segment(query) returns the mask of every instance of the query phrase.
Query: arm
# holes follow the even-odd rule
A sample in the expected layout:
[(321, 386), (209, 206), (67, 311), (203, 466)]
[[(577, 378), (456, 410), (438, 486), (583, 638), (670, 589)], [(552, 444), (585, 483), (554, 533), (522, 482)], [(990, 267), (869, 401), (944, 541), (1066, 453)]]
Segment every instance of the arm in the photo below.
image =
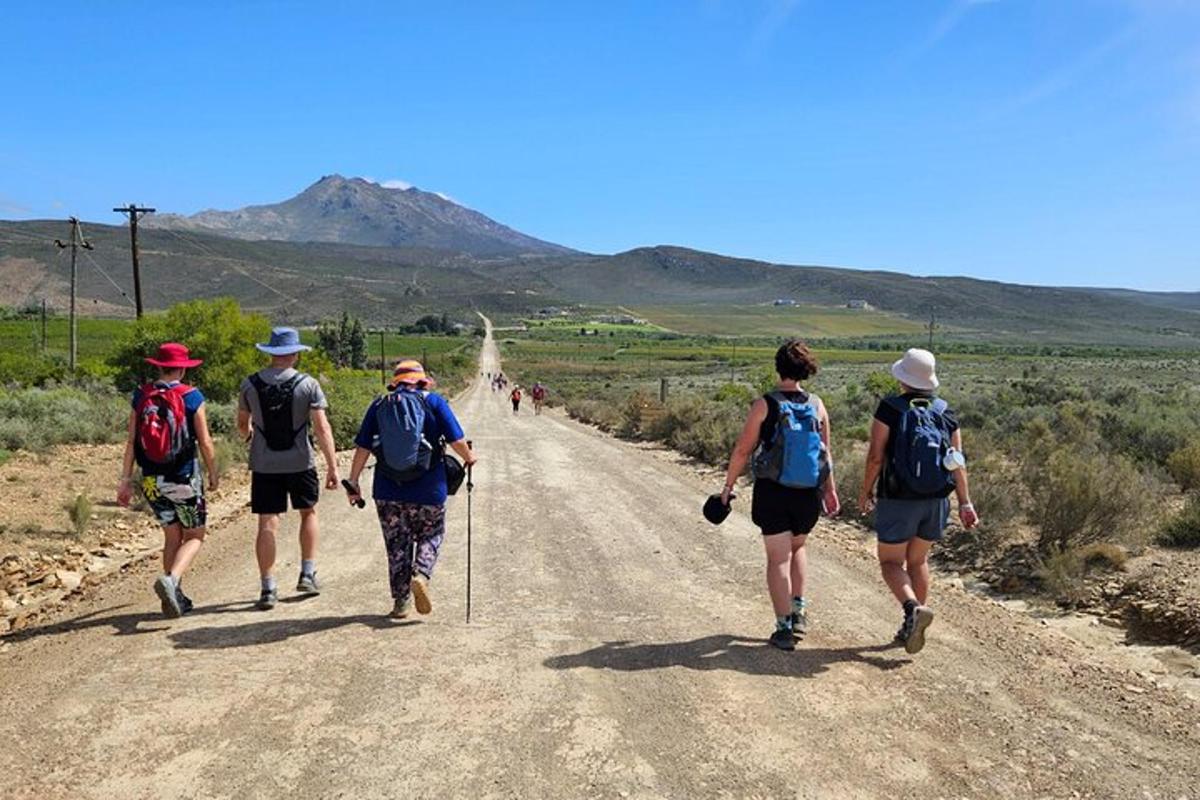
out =
[(890, 429), (885, 423), (875, 419), (872, 424), (870, 435), (870, 442), (865, 467), (863, 484), (859, 496), (859, 506), (861, 513), (867, 514), (875, 507), (874, 489), (882, 471)]
[(724, 486), (721, 497), (726, 506), (732, 498), (732, 492), (738, 478), (743, 474), (758, 443), (762, 426), (767, 414), (767, 401), (760, 397), (752, 405), (744, 427), (736, 442), (729, 462)]
[(820, 403), (819, 416), (821, 424), (821, 435), (826, 451), (829, 469), (829, 476), (823, 488), (823, 502), (826, 514), (832, 517), (837, 515), (840, 511), (840, 502), (837, 491), (831, 443), (830, 419), (825, 405), (822, 400)]
[(252, 437), (251, 415), (249, 410), (243, 407), (239, 407), (237, 419), (237, 429), (243, 440), (249, 442)]
[(197, 444), (208, 474), (209, 490), (214, 491), (219, 488), (220, 476), (216, 467), (214, 444), (207, 424), (206, 413), (206, 405), (202, 404), (194, 414), (193, 420)]
[(132, 498), (132, 479), (135, 457), (134, 446), (137, 418), (136, 411), (131, 411), (128, 422), (126, 444), (123, 457), (122, 469), (117, 492), (117, 503), (123, 507), (128, 506)]
[[(969, 484), (967, 470), (964, 466), (955, 472), (956, 494), (958, 502), (960, 520), (965, 528), (969, 530), (979, 524), (980, 519), (970, 499)], [(962, 452), (961, 430), (954, 430), (951, 441), (954, 448)]]
[(330, 490), (338, 488), (339, 481), (336, 457), (336, 452), (331, 427), (324, 409), (315, 408), (310, 411), (310, 418), (318, 445), (325, 460), (327, 473), (325, 487)]
[(458, 439), (460, 440), (448, 443), (449, 447), (462, 458), (465, 467), (472, 467), (478, 460), (474, 452), (465, 439)]
[(358, 445), (355, 450), (350, 469), (348, 481), (354, 488), (353, 492), (347, 489), (348, 498), (351, 505), (356, 503), (362, 498), (361, 488), (359, 485), (359, 479), (368, 459), (371, 455), (371, 451)]

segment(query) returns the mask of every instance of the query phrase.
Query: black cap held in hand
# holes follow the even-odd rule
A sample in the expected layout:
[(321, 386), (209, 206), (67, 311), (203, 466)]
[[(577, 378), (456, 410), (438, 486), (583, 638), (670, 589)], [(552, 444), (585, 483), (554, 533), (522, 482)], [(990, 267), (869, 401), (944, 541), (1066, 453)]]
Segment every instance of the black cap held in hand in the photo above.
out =
[(713, 524), (720, 525), (729, 515), (731, 511), (730, 506), (722, 502), (721, 494), (713, 494), (708, 497), (703, 507), (703, 514), (706, 519)]

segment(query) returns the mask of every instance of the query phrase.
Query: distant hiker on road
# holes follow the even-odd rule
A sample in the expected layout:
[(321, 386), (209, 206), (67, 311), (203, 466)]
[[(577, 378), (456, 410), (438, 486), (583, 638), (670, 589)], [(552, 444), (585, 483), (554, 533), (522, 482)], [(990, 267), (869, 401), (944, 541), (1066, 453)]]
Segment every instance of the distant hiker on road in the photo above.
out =
[(752, 461), (754, 480), (751, 519), (762, 531), (767, 563), (767, 583), (777, 622), (769, 643), (783, 650), (795, 650), (795, 641), (806, 634), (808, 603), (805, 594), (807, 561), (805, 545), (808, 533), (814, 528), (823, 509), (831, 517), (841, 510), (830, 457), (830, 426), (828, 413), (821, 399), (805, 390), (799, 383), (818, 373), (817, 361), (803, 341), (791, 340), (779, 348), (774, 361), (779, 381), (776, 389), (753, 403), (743, 429), (732, 452), (721, 500), (727, 507), (732, 499), (736, 481)]
[(523, 395), (522, 390), (519, 384), (516, 384), (509, 396), (511, 402), (514, 415), (518, 414), (520, 405)]
[(531, 396), (534, 405), (535, 415), (541, 415), (546, 397), (546, 388), (539, 382), (535, 382), (531, 390)]
[(352, 504), (363, 495), (358, 481), (368, 459), (374, 454), (376, 461), (372, 492), (388, 556), (389, 579), (393, 601), (392, 618), (403, 619), (409, 615), (414, 601), (418, 614), (429, 614), (432, 608), (429, 586), (445, 534), (445, 505), (449, 489), (444, 455), (447, 445), (462, 458), (465, 466), (472, 466), (477, 459), (466, 442), (462, 428), (445, 398), (421, 388), (431, 381), (418, 361), (402, 361), (396, 367), (391, 392), (374, 401), (366, 412), (355, 441), (356, 447), (346, 490)]
[(312, 349), (300, 343), (299, 333), (293, 328), (280, 327), (273, 330), (268, 344), (255, 345), (259, 350), (271, 356), (270, 366), (248, 377), (241, 385), (237, 428), (250, 443), (251, 511), (259, 516), (256, 552), (261, 578), (260, 610), (273, 609), (278, 600), (277, 583), (273, 574), (280, 514), (287, 513), (289, 497), (292, 508), (300, 512), (301, 569), (296, 591), (312, 596), (320, 593), (315, 564), (318, 535), (317, 505), (321, 491), (309, 432), (310, 424), (325, 461), (326, 471), (325, 489), (333, 489), (340, 485), (332, 431), (326, 415), (327, 400), (317, 380), (295, 369), (301, 352)]
[(203, 361), (190, 358), (188, 348), (175, 342), (160, 345), (156, 356), (144, 360), (158, 368), (159, 378), (134, 391), (120, 482), (117, 493), (118, 504), (127, 507), (132, 498), (134, 463), (140, 467), (142, 476), (140, 489), (164, 530), (163, 564), (164, 574), (156, 579), (154, 587), (166, 616), (176, 618), (192, 610), (193, 602), (182, 592), (182, 577), (201, 548), (206, 532), (206, 509), (203, 480), (197, 460), (197, 450), (204, 461), (210, 492), (218, 488), (219, 476), (215, 468), (214, 448), (206, 420), (205, 400), (200, 390), (182, 383), (187, 369), (199, 366)]
[(901, 383), (901, 395), (883, 399), (875, 412), (859, 505), (865, 514), (874, 507), (879, 559), (884, 580), (903, 607), (904, 619), (896, 637), (910, 655), (921, 651), (934, 614), (928, 606), (929, 576), (927, 557), (933, 543), (941, 539), (949, 517), (949, 494), (957, 494), (960, 520), (968, 530), (980, 520), (971, 502), (959, 424), (951, 408), (934, 394), (939, 385), (932, 352), (912, 348), (890, 368), (893, 376)]

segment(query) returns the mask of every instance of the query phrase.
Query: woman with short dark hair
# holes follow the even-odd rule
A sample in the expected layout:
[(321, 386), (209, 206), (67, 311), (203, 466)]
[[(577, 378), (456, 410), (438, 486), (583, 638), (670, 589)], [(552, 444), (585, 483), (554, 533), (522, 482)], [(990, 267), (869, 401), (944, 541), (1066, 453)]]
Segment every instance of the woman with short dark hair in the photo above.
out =
[(792, 339), (780, 347), (774, 359), (779, 381), (775, 390), (754, 401), (731, 456), (721, 500), (727, 506), (732, 499), (735, 484), (753, 458), (754, 482), (751, 517), (762, 533), (767, 562), (767, 583), (776, 617), (776, 626), (768, 642), (782, 650), (794, 650), (796, 640), (806, 635), (808, 602), (805, 593), (807, 558), (804, 544), (823, 511), (833, 517), (840, 509), (830, 454), (830, 429), (828, 412), (820, 398), (804, 389), (800, 383), (817, 374), (817, 360), (803, 341)]

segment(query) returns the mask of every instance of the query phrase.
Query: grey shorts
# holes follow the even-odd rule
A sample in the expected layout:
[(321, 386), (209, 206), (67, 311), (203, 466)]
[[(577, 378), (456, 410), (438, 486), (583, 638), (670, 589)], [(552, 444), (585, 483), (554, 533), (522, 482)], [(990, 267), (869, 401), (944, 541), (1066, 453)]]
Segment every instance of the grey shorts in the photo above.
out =
[(880, 498), (877, 503), (875, 514), (875, 528), (879, 542), (889, 544), (903, 544), (915, 537), (928, 541), (937, 541), (941, 539), (949, 519), (950, 502), (948, 498), (916, 499), (898, 499)]

